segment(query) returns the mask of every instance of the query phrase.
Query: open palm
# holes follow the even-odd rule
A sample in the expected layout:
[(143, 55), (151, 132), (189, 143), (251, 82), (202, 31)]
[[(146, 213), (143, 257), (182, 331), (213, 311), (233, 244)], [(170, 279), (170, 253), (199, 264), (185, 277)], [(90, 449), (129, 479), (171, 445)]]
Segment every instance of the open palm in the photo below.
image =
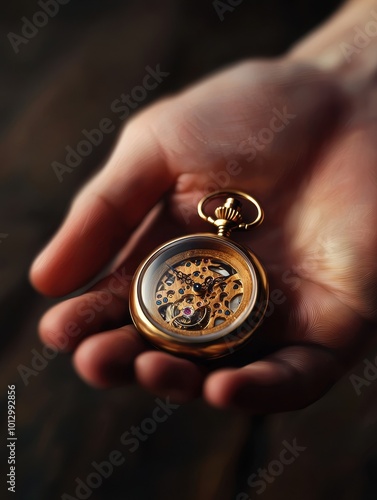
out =
[[(357, 359), (372, 337), (377, 316), (376, 299), (377, 271), (376, 258), (377, 187), (376, 110), (365, 97), (361, 106), (356, 95), (348, 95), (335, 74), (324, 74), (310, 66), (278, 60), (243, 63), (212, 77), (180, 94), (161, 101), (141, 113), (128, 124), (105, 168), (79, 193), (61, 229), (32, 267), (31, 278), (36, 288), (49, 295), (64, 295), (87, 283), (112, 261), (110, 274), (85, 293), (61, 303), (46, 313), (40, 324), (42, 340), (65, 350), (74, 350), (74, 363), (81, 376), (93, 385), (104, 387), (123, 384), (135, 380), (150, 391), (184, 401), (202, 394), (210, 404), (221, 407), (235, 407), (258, 412), (287, 410), (307, 405), (322, 395)], [(197, 364), (156, 350), (144, 342), (130, 323), (128, 308), (129, 281), (138, 264), (157, 245), (173, 237), (206, 229), (195, 214), (197, 201), (206, 193), (218, 189), (238, 189), (253, 195), (265, 210), (265, 221), (262, 226), (238, 238), (258, 255), (266, 268), (272, 293), (265, 321), (246, 348), (228, 358), (206, 364)]]

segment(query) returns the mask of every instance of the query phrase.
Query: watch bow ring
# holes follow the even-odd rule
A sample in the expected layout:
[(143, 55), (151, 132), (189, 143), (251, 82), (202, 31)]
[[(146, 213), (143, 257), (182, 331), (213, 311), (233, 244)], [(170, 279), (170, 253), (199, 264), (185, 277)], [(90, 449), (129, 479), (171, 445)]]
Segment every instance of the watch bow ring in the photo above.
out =
[[(176, 355), (192, 358), (214, 358), (224, 356), (243, 346), (262, 322), (268, 303), (268, 284), (266, 272), (258, 259), (251, 250), (230, 239), (231, 231), (249, 230), (263, 223), (264, 213), (258, 202), (247, 194), (237, 191), (215, 191), (205, 197), (198, 203), (198, 212), (200, 217), (217, 227), (217, 234), (202, 233), (181, 237), (170, 241), (159, 247), (141, 263), (131, 284), (130, 311), (132, 319), (139, 333), (156, 347)], [(257, 212), (254, 220), (244, 222), (242, 210), (244, 202), (252, 204)], [(206, 214), (209, 204), (217, 199), (223, 202), (215, 209), (212, 215)]]

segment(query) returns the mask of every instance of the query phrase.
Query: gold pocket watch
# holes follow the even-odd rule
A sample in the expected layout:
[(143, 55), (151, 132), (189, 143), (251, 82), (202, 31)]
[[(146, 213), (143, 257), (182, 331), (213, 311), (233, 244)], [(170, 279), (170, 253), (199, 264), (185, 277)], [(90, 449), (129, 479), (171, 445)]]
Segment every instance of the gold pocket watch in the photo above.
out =
[[(158, 248), (140, 264), (131, 285), (130, 311), (133, 322), (140, 334), (156, 347), (179, 356), (194, 358), (214, 358), (224, 356), (243, 346), (262, 321), (268, 302), (268, 283), (266, 273), (256, 256), (247, 248), (231, 240), (230, 235), (232, 230), (248, 230), (262, 223), (264, 217), (262, 209), (255, 199), (239, 191), (216, 191), (204, 197), (198, 204), (199, 216), (217, 227), (218, 234), (195, 234), (178, 238), (168, 242)], [(253, 204), (257, 213), (253, 221), (245, 224), (241, 212), (241, 200)], [(223, 204), (214, 210), (215, 218), (204, 213), (208, 203), (215, 199), (223, 199)]]

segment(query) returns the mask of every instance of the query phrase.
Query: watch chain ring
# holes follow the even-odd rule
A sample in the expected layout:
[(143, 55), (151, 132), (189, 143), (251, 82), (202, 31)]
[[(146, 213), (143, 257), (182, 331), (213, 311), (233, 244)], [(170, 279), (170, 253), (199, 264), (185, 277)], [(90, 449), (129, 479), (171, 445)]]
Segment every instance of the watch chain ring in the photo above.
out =
[(236, 230), (248, 230), (254, 227), (258, 226), (263, 223), (264, 217), (264, 212), (257, 200), (249, 195), (240, 191), (236, 190), (219, 190), (208, 194), (202, 198), (198, 204), (198, 213), (201, 218), (213, 224), (216, 222), (212, 217), (205, 214), (204, 209), (205, 205), (211, 200), (217, 198), (233, 196), (237, 198), (245, 200), (252, 204), (257, 210), (257, 215), (254, 221), (247, 223), (242, 222), (233, 229)]

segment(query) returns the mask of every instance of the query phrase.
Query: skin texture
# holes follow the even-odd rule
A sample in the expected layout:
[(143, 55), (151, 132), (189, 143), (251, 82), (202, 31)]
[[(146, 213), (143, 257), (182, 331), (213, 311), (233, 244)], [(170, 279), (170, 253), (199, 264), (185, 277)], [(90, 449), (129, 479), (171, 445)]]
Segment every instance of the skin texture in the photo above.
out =
[[(96, 387), (110, 387), (136, 381), (150, 392), (184, 402), (201, 395), (213, 406), (253, 412), (284, 411), (303, 407), (317, 400), (358, 360), (375, 336), (377, 315), (377, 231), (377, 150), (375, 140), (377, 129), (376, 71), (371, 61), (376, 48), (374, 41), (348, 64), (339, 50), (339, 43), (352, 40), (356, 12), (361, 23), (367, 23), (369, 2), (350, 2), (320, 30), (299, 44), (283, 59), (242, 62), (146, 109), (128, 123), (107, 165), (78, 193), (60, 230), (32, 266), (31, 280), (36, 289), (47, 295), (62, 296), (86, 284), (115, 257), (108, 276), (82, 295), (65, 301), (48, 311), (39, 323), (42, 341), (72, 352), (74, 364), (81, 377)], [(219, 188), (240, 189), (257, 198), (266, 212), (264, 224), (239, 238), (259, 256), (268, 273), (271, 289), (276, 291), (266, 319), (253, 340), (244, 350), (223, 360), (199, 364), (156, 351), (143, 341), (129, 321), (128, 310), (129, 279), (144, 256), (169, 238), (208, 229), (196, 215), (196, 204), (206, 192)]]

